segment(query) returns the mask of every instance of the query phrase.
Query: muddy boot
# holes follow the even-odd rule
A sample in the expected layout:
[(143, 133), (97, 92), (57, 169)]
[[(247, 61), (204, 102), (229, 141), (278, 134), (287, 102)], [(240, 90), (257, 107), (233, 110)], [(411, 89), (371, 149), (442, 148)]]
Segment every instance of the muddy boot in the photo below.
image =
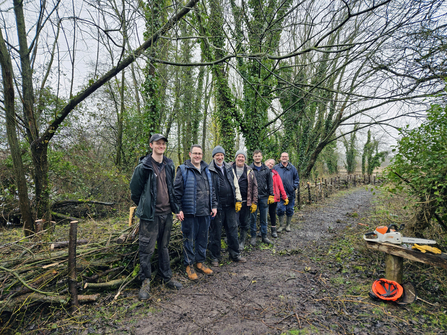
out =
[(285, 230), (288, 232), (292, 231), (291, 230), (290, 226), (292, 217), (287, 216), (287, 224)]
[(245, 242), (247, 235), (247, 231), (245, 230), (241, 230), (239, 242), (239, 251), (243, 251), (245, 246)]
[(277, 233), (278, 233), (282, 232), (284, 228), (284, 215), (280, 216), (278, 216), (278, 221), (277, 228), (278, 226)]
[(145, 300), (149, 299), (150, 293), (150, 279), (148, 278), (146, 278), (143, 282), (139, 292), (139, 300)]
[(203, 263), (197, 263), (196, 266), (197, 269), (203, 273), (207, 275), (212, 275), (213, 273), (213, 272), (210, 268), (206, 267)]
[(271, 234), (273, 238), (277, 238), (278, 237), (276, 229), (276, 226), (271, 226)]
[(268, 244), (275, 244), (270, 240), (268, 239), (267, 235), (263, 235), (262, 238), (262, 242)]
[(189, 279), (194, 281), (198, 280), (198, 277), (193, 267), (193, 266), (188, 265), (186, 268), (186, 272), (188, 276)]
[(257, 239), (256, 236), (253, 236), (252, 238), (251, 236), (250, 243), (252, 246), (256, 246)]

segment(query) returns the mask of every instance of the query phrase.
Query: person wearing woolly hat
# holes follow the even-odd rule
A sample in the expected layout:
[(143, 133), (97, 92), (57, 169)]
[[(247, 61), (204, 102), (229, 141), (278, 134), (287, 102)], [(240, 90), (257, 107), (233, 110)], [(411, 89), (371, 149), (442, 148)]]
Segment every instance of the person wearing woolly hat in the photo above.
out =
[(220, 146), (216, 146), (212, 151), (212, 157), (214, 158), (215, 155), (219, 153), (223, 154), (225, 157), (225, 152), (224, 148)]
[(242, 198), (242, 207), (238, 215), (240, 230), (239, 247), (240, 251), (244, 250), (246, 237), (250, 228), (250, 214), (256, 211), (258, 200), (258, 189), (257, 182), (253, 170), (245, 163), (247, 157), (245, 151), (241, 150), (238, 150), (235, 157), (235, 161), (232, 165), (234, 174), (238, 180)]
[(247, 156), (246, 152), (242, 150), (238, 150), (235, 155), (235, 160), (237, 159), (238, 155), (243, 155), (245, 157), (245, 161), (247, 160)]
[(217, 215), (210, 225), (210, 232), (208, 248), (212, 266), (217, 267), (221, 259), (221, 238), (222, 226), (225, 228), (230, 259), (236, 262), (246, 262), (245, 258), (241, 257), (239, 247), (237, 218), (236, 213), (239, 212), (242, 206), (242, 200), (240, 191), (238, 181), (233, 172), (232, 166), (224, 161), (225, 155), (225, 150), (220, 146), (216, 146), (212, 152), (213, 159), (209, 165), (209, 170), (211, 174), (218, 204)]

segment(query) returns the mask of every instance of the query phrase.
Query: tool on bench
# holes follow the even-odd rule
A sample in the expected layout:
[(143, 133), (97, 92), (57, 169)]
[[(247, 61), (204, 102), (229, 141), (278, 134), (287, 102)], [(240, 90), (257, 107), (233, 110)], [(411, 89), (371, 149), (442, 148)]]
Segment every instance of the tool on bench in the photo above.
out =
[(376, 228), (374, 232), (371, 232), (364, 234), (363, 239), (369, 242), (383, 243), (387, 242), (393, 244), (411, 243), (424, 244), (436, 244), (437, 242), (433, 240), (423, 239), (420, 238), (404, 237), (402, 235), (399, 231), (403, 229), (405, 225), (403, 224), (398, 228), (396, 224), (392, 224), (387, 227), (385, 226), (380, 226)]

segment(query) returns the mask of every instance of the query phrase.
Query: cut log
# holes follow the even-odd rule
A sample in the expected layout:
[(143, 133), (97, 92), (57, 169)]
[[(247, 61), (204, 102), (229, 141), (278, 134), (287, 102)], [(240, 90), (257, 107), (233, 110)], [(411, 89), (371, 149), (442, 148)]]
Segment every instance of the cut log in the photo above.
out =
[(380, 251), (396, 256), (402, 257), (410, 260), (427, 264), (434, 266), (441, 267), (447, 270), (447, 255), (444, 253), (440, 255), (437, 255), (429, 253), (423, 253), (417, 250), (408, 249), (403, 247), (399, 245), (395, 245), (384, 243), (366, 242), (369, 249), (374, 250)]
[(98, 290), (107, 289), (112, 289), (122, 284), (127, 280), (129, 279), (125, 278), (121, 278), (123, 279), (118, 279), (107, 282), (101, 283), (85, 283), (84, 285), (84, 289), (100, 289)]
[[(4, 301), (0, 301), (0, 311), (13, 312), (17, 308), (22, 308), (24, 304), (40, 303), (59, 304), (67, 304), (70, 298), (69, 295), (65, 295), (49, 296), (41, 294), (35, 293), (31, 293), (31, 294), (19, 296), (19, 297)], [(86, 303), (93, 302), (97, 301), (100, 295), (98, 294), (91, 295), (78, 295), (78, 303)]]
[[(69, 247), (69, 241), (59, 241), (61, 242), (57, 242), (51, 243), (50, 248), (52, 250), (59, 248)], [(77, 240), (76, 244), (78, 245), (87, 244), (89, 241), (86, 239), (79, 239), (81, 240)]]

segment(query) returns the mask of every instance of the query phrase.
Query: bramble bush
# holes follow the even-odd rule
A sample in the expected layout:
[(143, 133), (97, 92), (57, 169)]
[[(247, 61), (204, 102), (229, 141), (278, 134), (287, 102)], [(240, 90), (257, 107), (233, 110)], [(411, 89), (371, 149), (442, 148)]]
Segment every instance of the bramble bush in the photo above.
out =
[(417, 128), (413, 129), (405, 128), (400, 130), (401, 138), (393, 151), (395, 155), (391, 164), (386, 170), (386, 177), (395, 185), (388, 190), (396, 191), (405, 189), (415, 200), (416, 211), (415, 220), (408, 226), (417, 235), (421, 235), (423, 229), (428, 227), (433, 216), (437, 216), (439, 222), (446, 228), (442, 222), (446, 222), (447, 216), (446, 210), (447, 204), (447, 106), (434, 105), (428, 110), (426, 120)]

